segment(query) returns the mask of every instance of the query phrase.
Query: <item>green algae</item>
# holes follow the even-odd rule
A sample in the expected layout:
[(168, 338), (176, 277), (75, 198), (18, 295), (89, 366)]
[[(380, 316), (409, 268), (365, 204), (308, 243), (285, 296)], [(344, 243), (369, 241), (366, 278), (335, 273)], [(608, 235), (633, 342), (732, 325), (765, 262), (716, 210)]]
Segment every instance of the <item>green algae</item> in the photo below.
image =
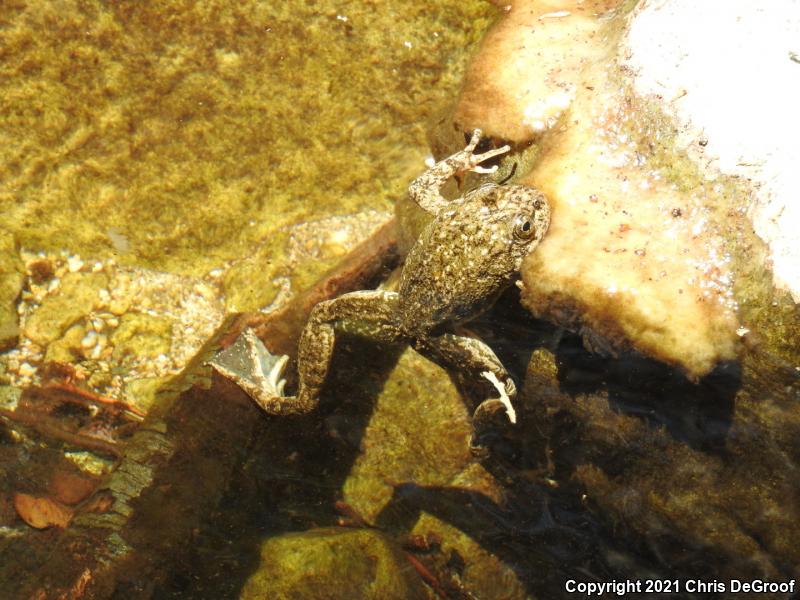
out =
[[(377, 8), (359, 3), (206, 3), (202, 6), (177, 1), (136, 4), (84, 2), (14, 4), (3, 14), (0, 104), (7, 121), (0, 132), (0, 211), (23, 247), (71, 251), (196, 276), (240, 256), (284, 226), (314, 216), (388, 207), (419, 169), (425, 152), (424, 126), (454, 87), (465, 57), (461, 49), (479, 38), (491, 9), (480, 2), (452, 3), (431, 10), (428, 3), (407, 1)], [(127, 240), (128, 252), (118, 249), (120, 239)]]
[(154, 358), (161, 354), (169, 354), (173, 320), (137, 312), (131, 312), (122, 316), (119, 326), (115, 329), (111, 337), (114, 348), (113, 356), (119, 362), (127, 356)]
[(81, 345), (81, 341), (87, 332), (84, 324), (78, 323), (68, 328), (60, 338), (55, 340), (48, 345), (45, 355), (45, 360), (65, 363), (70, 363), (77, 362), (84, 358)]
[(0, 351), (6, 350), (15, 344), (19, 333), (19, 320), (16, 308), (16, 302), (20, 294), (24, 279), (22, 265), (18, 255), (14, 236), (9, 232), (3, 230), (0, 234)]

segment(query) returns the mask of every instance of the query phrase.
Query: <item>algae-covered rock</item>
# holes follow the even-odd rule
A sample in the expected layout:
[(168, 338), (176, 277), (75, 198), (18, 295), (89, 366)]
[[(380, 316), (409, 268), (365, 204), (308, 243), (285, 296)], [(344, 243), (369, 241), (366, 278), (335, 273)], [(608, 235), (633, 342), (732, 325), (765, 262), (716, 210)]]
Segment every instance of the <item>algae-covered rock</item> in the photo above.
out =
[(278, 600), (298, 599), (309, 600), (391, 599), (408, 600), (432, 598), (411, 565), (403, 556), (399, 549), (377, 531), (368, 529), (353, 530), (329, 528), (289, 534), (266, 540), (261, 547), (261, 564), (246, 583), (240, 596), (240, 600), (253, 600), (267, 598)]
[[(797, 76), (798, 51), (791, 41), (800, 37), (800, 14), (793, 0), (773, 2), (769, 12), (746, 0), (736, 0), (720, 5), (709, 3), (698, 5), (690, 0), (663, 0), (657, 3), (640, 2), (631, 16), (625, 39), (620, 51), (621, 61), (633, 74), (634, 86), (639, 94), (658, 98), (666, 110), (673, 115), (680, 143), (703, 170), (713, 177), (720, 172), (747, 180), (752, 186), (748, 215), (756, 232), (769, 246), (767, 260), (777, 285), (790, 291), (796, 303), (800, 303), (800, 248), (797, 233), (800, 222), (800, 205), (797, 201), (800, 173), (795, 167), (800, 157), (796, 133), (789, 124), (796, 121), (797, 90), (785, 86)], [(683, 24), (689, 22), (714, 24), (713, 44), (708, 44)], [(738, 65), (735, 72), (716, 68), (718, 56), (725, 56), (729, 64)]]
[(214, 2), (201, 6), (169, 1), (152, 4), (114, 5), (70, 0), (58, 6), (17, 5), (8, 11), (0, 39), (4, 54), (0, 94), (5, 114), (11, 115), (0, 134), (0, 206), (4, 222), (26, 248), (69, 251), (155, 269), (198, 276), (245, 256), (280, 229), (315, 217), (388, 207), (422, 164), (425, 154), (425, 124), (454, 87), (467, 55), (459, 50), (478, 39), (491, 9), (482, 1), (454, 2), (433, 12), (425, 2), (406, 0), (376, 10), (368, 4), (326, 1), (309, 3)]
[(66, 363), (70, 363), (80, 360), (83, 355), (83, 351), (81, 343), (86, 333), (86, 329), (84, 325), (77, 323), (69, 328), (62, 337), (50, 343), (45, 354), (45, 360), (50, 361)]
[(24, 278), (22, 266), (16, 247), (14, 237), (10, 232), (4, 231), (0, 233), (0, 352), (15, 344), (19, 333), (19, 319), (16, 307), (16, 302), (20, 294)]
[[(464, 588), (476, 597), (487, 600), (522, 600), (529, 597), (524, 586), (513, 569), (490, 550), (489, 545), (476, 540), (475, 531), (465, 531), (427, 512), (422, 514), (411, 533), (422, 536), (437, 536), (441, 541), (440, 555), (444, 557), (458, 556), (463, 564), (459, 565), (459, 578)], [(502, 485), (478, 464), (470, 464), (449, 483), (452, 489), (482, 495), (502, 504)], [(463, 514), (454, 516), (451, 520), (458, 523), (463, 518)], [(454, 508), (463, 510), (467, 508), (462, 505)]]
[(262, 245), (250, 256), (244, 258), (233, 265), (227, 270), (223, 278), (223, 287), (225, 291), (226, 310), (230, 312), (240, 312), (255, 311), (267, 306), (274, 301), (281, 289), (280, 284), (275, 278), (284, 270), (283, 260), (277, 259), (285, 249), (285, 244), (289, 237), (284, 233), (278, 233), (266, 243)]
[(447, 373), (441, 368), (409, 349), (402, 356), (386, 382), (377, 400), (375, 410), (360, 443), (364, 451), (357, 459), (343, 487), (344, 498), (367, 519), (372, 519), (391, 498), (393, 491), (392, 481), (413, 481), (422, 485), (442, 485), (448, 483), (471, 460), (468, 444), (471, 427), (469, 413)]
[(69, 327), (88, 314), (99, 302), (99, 292), (108, 285), (108, 277), (102, 273), (67, 273), (62, 279), (60, 287), (56, 293), (46, 297), (42, 303), (25, 324), (24, 332), (27, 337), (37, 344), (44, 346), (61, 337)]
[(111, 336), (111, 340), (114, 347), (113, 354), (114, 358), (119, 361), (128, 356), (133, 357), (154, 358), (161, 354), (168, 354), (170, 349), (173, 322), (168, 318), (152, 316), (144, 313), (131, 312), (125, 315), (120, 319), (120, 323)]
[[(604, 360), (583, 350), (577, 337), (563, 338), (552, 361), (532, 360), (523, 395), (535, 424), (528, 436), (532, 440), (540, 434), (543, 453), (537, 453), (545, 472), (556, 487), (579, 499), (600, 529), (595, 541), (597, 555), (612, 557), (616, 575), (647, 569), (684, 575), (701, 573), (705, 579), (790, 578), (800, 557), (794, 540), (800, 533), (798, 508), (793, 499), (800, 491), (795, 465), (799, 450), (797, 434), (800, 417), (800, 384), (797, 374), (781, 367), (781, 362), (745, 352), (742, 366), (728, 363), (694, 385), (672, 370), (647, 359)], [(615, 558), (613, 545), (622, 542), (627, 548), (646, 547), (652, 552), (645, 567), (634, 551)], [(554, 493), (551, 506), (561, 502)]]

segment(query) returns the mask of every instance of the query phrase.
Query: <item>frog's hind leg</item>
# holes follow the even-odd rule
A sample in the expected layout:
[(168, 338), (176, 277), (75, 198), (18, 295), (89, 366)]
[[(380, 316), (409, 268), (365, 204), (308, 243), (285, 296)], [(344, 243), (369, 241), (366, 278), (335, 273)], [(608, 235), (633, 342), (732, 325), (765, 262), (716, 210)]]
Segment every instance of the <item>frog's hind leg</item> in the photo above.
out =
[(516, 394), (516, 387), (508, 372), (490, 347), (482, 341), (476, 338), (449, 333), (417, 341), (414, 347), (420, 353), (449, 370), (464, 373), (473, 377), (485, 379), (493, 386), (499, 397), (489, 398), (481, 402), (473, 412), (473, 427), (476, 432), (471, 443), (474, 451), (481, 452), (478, 440), (483, 431), (490, 429), (496, 415), (504, 411), (510, 423), (516, 423), (516, 412), (513, 405)]
[(250, 351), (248, 364), (243, 370), (247, 373), (247, 377), (231, 377), (229, 368), (225, 371), (230, 361), (219, 355), (212, 361), (212, 365), (224, 375), (236, 381), (264, 411), (270, 414), (305, 414), (315, 409), (332, 359), (336, 332), (343, 331), (383, 342), (399, 341), (401, 336), (394, 322), (397, 293), (381, 291), (360, 291), (344, 295), (336, 299), (319, 303), (312, 311), (300, 339), (298, 351), (298, 391), (296, 396), (284, 396), (283, 391), (284, 382), (281, 378), (288, 357), (276, 357), (268, 352), (252, 332), (243, 334), (251, 336), (249, 344), (254, 345), (253, 337), (260, 347)]

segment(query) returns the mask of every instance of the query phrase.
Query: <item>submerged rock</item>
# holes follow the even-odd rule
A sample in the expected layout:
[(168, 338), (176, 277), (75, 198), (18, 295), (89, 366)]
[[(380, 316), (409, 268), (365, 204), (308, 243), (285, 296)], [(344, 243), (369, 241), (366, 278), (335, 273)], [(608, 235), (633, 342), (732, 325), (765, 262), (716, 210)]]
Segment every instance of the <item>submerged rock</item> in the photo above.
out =
[(360, 443), (364, 451), (356, 460), (343, 488), (344, 498), (364, 517), (371, 520), (383, 509), (393, 494), (393, 482), (412, 481), (422, 485), (442, 485), (447, 483), (471, 461), (469, 450), (470, 423), (468, 410), (444, 369), (408, 349), (403, 354), (389, 376), (376, 401), (376, 407)]
[(245, 584), (240, 596), (240, 600), (299, 598), (311, 600), (346, 599), (359, 598), (368, 599), (425, 599), (432, 598), (409, 562), (405, 559), (400, 550), (378, 531), (368, 529), (323, 528), (300, 533), (292, 533), (269, 539), (261, 546), (261, 565)]

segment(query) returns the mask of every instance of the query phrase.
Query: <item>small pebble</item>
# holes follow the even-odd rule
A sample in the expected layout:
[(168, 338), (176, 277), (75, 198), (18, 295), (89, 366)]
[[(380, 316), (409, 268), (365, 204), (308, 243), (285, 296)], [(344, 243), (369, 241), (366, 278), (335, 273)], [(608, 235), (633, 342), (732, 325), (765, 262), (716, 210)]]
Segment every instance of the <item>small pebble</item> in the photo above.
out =
[(37, 369), (32, 365), (27, 362), (24, 362), (19, 365), (18, 374), (24, 377), (32, 377), (36, 373)]
[(69, 271), (73, 273), (79, 271), (84, 266), (84, 262), (80, 258), (80, 257), (76, 255), (72, 255), (67, 258), (67, 266)]
[(98, 340), (98, 333), (94, 331), (90, 331), (82, 338), (80, 343), (82, 348), (87, 349), (92, 348), (96, 345)]

